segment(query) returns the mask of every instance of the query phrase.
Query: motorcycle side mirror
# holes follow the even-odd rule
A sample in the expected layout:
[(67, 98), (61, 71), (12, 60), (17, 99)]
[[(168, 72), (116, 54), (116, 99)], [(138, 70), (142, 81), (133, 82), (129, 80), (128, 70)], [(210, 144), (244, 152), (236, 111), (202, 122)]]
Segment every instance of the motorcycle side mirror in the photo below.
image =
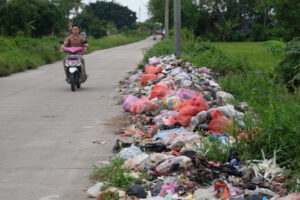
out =
[(83, 44), (87, 44), (89, 42), (87, 40), (83, 40), (82, 43)]
[(61, 40), (59, 40), (60, 45), (61, 44), (63, 44), (65, 43)]

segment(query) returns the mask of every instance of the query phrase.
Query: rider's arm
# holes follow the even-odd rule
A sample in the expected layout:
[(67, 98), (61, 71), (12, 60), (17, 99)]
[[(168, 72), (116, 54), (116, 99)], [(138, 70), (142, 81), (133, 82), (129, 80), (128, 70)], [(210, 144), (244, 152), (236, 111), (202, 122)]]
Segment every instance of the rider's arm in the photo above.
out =
[(70, 40), (70, 39), (71, 38), (67, 37), (64, 42), (65, 43), (61, 45), (61, 50), (62, 52), (63, 48), (69, 46)]

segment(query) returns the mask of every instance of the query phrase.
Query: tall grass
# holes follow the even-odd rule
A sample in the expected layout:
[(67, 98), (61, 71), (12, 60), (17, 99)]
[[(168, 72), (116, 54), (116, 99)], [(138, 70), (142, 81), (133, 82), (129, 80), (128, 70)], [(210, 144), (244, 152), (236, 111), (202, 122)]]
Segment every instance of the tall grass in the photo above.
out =
[[(0, 76), (5, 76), (9, 75), (13, 73), (24, 71), (28, 69), (34, 69), (42, 65), (51, 63), (58, 60), (62, 59), (65, 55), (59, 52), (60, 46), (58, 42), (60, 39), (63, 40), (63, 38), (58, 38), (53, 36), (45, 37), (38, 39), (21, 36), (18, 36), (13, 38), (9, 37), (0, 37), (1, 48), (0, 49)], [(135, 42), (144, 39), (149, 35), (144, 33), (143, 34), (126, 36), (122, 35), (113, 35), (99, 39), (88, 38), (90, 48), (89, 52), (106, 48), (108, 48)]]

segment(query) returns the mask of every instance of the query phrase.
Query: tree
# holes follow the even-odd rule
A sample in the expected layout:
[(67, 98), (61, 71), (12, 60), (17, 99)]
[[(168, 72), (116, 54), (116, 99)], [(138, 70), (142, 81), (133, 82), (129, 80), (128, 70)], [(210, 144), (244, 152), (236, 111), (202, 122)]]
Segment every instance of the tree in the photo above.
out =
[(233, 23), (230, 20), (222, 19), (221, 22), (215, 24), (221, 36), (223, 41), (226, 41), (230, 40), (232, 32), (233, 32), (233, 29), (238, 25)]
[(21, 0), (11, 0), (9, 1), (1, 1), (0, 14), (1, 29), (1, 33), (5, 35), (16, 35), (19, 31), (23, 32), (27, 36), (38, 36), (49, 35), (49, 34), (62, 32), (67, 22), (67, 19), (62, 10), (58, 6), (51, 2), (45, 1)]
[[(197, 5), (194, 0), (183, 0), (185, 1), (181, 1), (181, 9), (182, 27), (185, 27), (192, 30), (195, 30), (197, 25), (196, 23), (198, 14), (197, 15), (199, 8)], [(159, 23), (164, 24), (164, 17), (165, 11), (164, 13), (165, 5), (165, 1), (159, 0), (150, 0), (148, 4), (148, 10), (149, 12), (152, 16), (152, 20)], [(173, 1), (170, 1), (169, 18), (169, 19), (173, 19), (174, 17), (174, 5)], [(172, 28), (173, 26), (172, 20), (169, 20), (169, 27)]]
[(299, 36), (300, 28), (300, 4), (299, 0), (275, 0), (273, 2), (275, 14), (275, 19), (277, 20), (278, 24), (276, 28), (278, 35), (282, 37), (286, 40), (290, 40), (294, 37)]
[(105, 27), (106, 23), (103, 23), (105, 22), (99, 20), (97, 17), (92, 14), (85, 11), (83, 11), (83, 12), (77, 15), (73, 20), (73, 22), (79, 26), (81, 30), (82, 30), (86, 31), (88, 35), (92, 35), (93, 37), (98, 38), (102, 37), (106, 35), (106, 31), (104, 27)]
[(129, 28), (133, 28), (135, 21), (136, 23), (137, 16), (136, 18), (136, 13), (128, 9), (128, 7), (125, 7), (113, 2), (110, 2), (98, 1), (95, 3), (90, 3), (87, 7), (86, 5), (86, 10), (87, 12), (92, 14), (99, 18), (102, 21), (107, 21), (107, 22), (111, 21), (115, 24), (118, 29), (120, 29), (124, 26), (128, 26)]

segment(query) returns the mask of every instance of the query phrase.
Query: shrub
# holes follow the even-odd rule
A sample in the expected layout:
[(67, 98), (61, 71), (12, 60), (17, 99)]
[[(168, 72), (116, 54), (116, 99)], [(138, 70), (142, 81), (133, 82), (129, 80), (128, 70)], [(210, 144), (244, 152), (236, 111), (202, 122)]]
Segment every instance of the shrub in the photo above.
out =
[(290, 91), (294, 91), (295, 87), (299, 87), (300, 85), (300, 37), (298, 37), (287, 43), (284, 49), (284, 52), (282, 60), (279, 63), (275, 70), (276, 70), (278, 75), (283, 81), (286, 84)]

